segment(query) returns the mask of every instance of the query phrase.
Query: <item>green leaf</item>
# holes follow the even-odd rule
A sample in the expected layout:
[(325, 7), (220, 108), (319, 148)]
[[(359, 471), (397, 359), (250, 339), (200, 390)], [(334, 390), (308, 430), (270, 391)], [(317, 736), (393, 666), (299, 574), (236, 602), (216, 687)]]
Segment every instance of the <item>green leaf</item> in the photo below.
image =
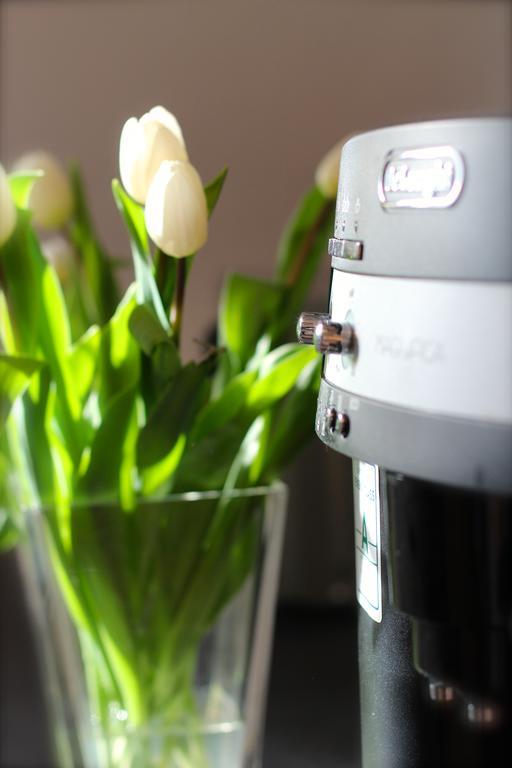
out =
[(307, 192), (289, 221), (279, 245), (276, 272), (276, 279), (287, 288), (275, 327), (272, 329), (273, 339), (278, 340), (291, 334), (296, 314), (302, 308), (306, 294), (317, 272), (320, 262), (327, 252), (329, 238), (333, 236), (334, 226), (335, 201), (326, 199), (316, 187)]
[(74, 461), (78, 461), (81, 451), (80, 424), (80, 405), (75, 395), (71, 373), (69, 369), (67, 355), (70, 342), (69, 322), (60, 284), (54, 270), (47, 262), (42, 254), (39, 242), (31, 227), (29, 213), (19, 210), (16, 231), (1, 252), (1, 267), (4, 274), (10, 315), (16, 336), (13, 341), (21, 355), (33, 357), (40, 356), (47, 362), (58, 389), (58, 404), (59, 422)]
[(129, 236), (135, 245), (138, 252), (142, 255), (149, 256), (149, 243), (145, 224), (144, 211), (144, 207), (131, 198), (125, 191), (118, 179), (112, 179), (112, 190), (115, 202), (122, 216), (128, 231)]
[(151, 307), (163, 328), (168, 331), (170, 327), (154, 277), (145, 225), (143, 208), (126, 193), (118, 180), (114, 179), (112, 183), (112, 190), (115, 201), (127, 228), (131, 244), (137, 288), (137, 299), (139, 304), (145, 304)]
[(204, 558), (212, 579), (216, 586), (216, 601), (210, 600), (210, 606), (202, 604), (204, 618), (203, 625), (206, 629), (212, 625), (217, 615), (239, 591), (250, 573), (254, 572), (257, 566), (265, 520), (264, 506), (259, 498), (234, 498), (230, 502), (222, 501), (223, 524), (213, 542), (213, 557)]
[(10, 174), (8, 179), (11, 195), (17, 208), (27, 209), (31, 192), (34, 184), (38, 179), (44, 176), (43, 171), (39, 170), (16, 172)]
[(33, 375), (41, 370), (42, 365), (41, 361), (31, 359), (0, 354), (0, 427), (4, 424), (12, 406), (18, 397), (22, 395), (28, 386)]
[(151, 408), (163, 389), (176, 373), (181, 366), (179, 353), (173, 340), (163, 328), (149, 308), (145, 305), (138, 305), (130, 315), (129, 326), (132, 335), (145, 355), (141, 360), (141, 393), (147, 408)]
[(132, 334), (144, 353), (149, 356), (158, 344), (165, 343), (170, 340), (166, 331), (146, 305), (137, 305), (131, 313), (129, 320), (129, 327)]
[(31, 228), (29, 212), (19, 210), (17, 225), (13, 234), (0, 250), (0, 265), (12, 322), (16, 336), (16, 346), (20, 353), (31, 356), (36, 352), (41, 309), (41, 277), (46, 263)]
[(173, 483), (173, 491), (178, 492), (197, 489), (204, 490), (211, 490), (223, 488), (229, 469), (235, 458), (253, 417), (246, 412), (246, 405), (251, 388), (257, 376), (257, 371), (248, 371), (240, 374), (230, 381), (219, 397), (207, 403), (199, 413), (190, 435), (186, 451), (182, 458)]
[(228, 172), (228, 168), (226, 167), (208, 184), (204, 188), (207, 204), (209, 217), (211, 216), (216, 206), (224, 185)]
[(297, 260), (300, 256), (302, 249), (314, 238), (319, 222), (323, 217), (327, 206), (326, 199), (315, 185), (304, 196), (293, 213), (282, 235), (278, 248), (276, 271), (276, 277), (279, 281), (287, 282), (297, 265)]
[(226, 481), (224, 486), (224, 490), (228, 491), (234, 488), (242, 488), (250, 485), (250, 472), (252, 464), (256, 461), (261, 449), (261, 441), (266, 438), (267, 422), (264, 414), (260, 414), (251, 425), (239, 447), (236, 455), (229, 470)]
[(69, 354), (69, 366), (73, 374), (73, 383), (76, 395), (82, 406), (90, 391), (98, 362), (98, 355), (100, 347), (102, 333), (99, 326), (91, 326), (81, 338), (72, 347)]
[[(73, 464), (62, 438), (55, 416), (57, 403), (55, 382), (51, 380), (48, 368), (44, 368), (39, 375), (37, 388), (32, 386), (23, 401), (23, 417), (16, 425), (19, 436), (23, 430), (32, 460), (32, 469), (40, 504), (58, 508), (62, 502), (67, 505), (71, 495)], [(60, 518), (61, 535), (63, 539), (69, 538), (69, 529), (67, 520)]]
[(16, 355), (17, 349), (14, 330), (12, 326), (8, 305), (4, 292), (0, 289), (0, 346), (7, 354)]
[(256, 566), (263, 519), (262, 509), (258, 502), (251, 499), (235, 499), (221, 498), (206, 530), (195, 549), (188, 553), (187, 561), (191, 563), (184, 585), (183, 593), (179, 602), (176, 623), (184, 634), (192, 628), (196, 629), (197, 636), (201, 637), (208, 630), (221, 608), (225, 606), (242, 585), (250, 571)]
[(119, 297), (112, 264), (100, 243), (94, 229), (86, 199), (83, 182), (78, 168), (74, 165), (70, 170), (70, 176), (74, 201), (74, 212), (72, 232), (72, 238), (76, 249), (80, 256), (83, 273), (81, 283), (81, 287), (83, 294), (83, 304), (91, 310), (92, 315), (89, 319), (102, 325), (107, 322), (112, 315), (118, 302)]
[(115, 695), (120, 704), (128, 709), (134, 723), (143, 718), (141, 682), (137, 677), (136, 633), (129, 611), (132, 574), (127, 560), (129, 553), (127, 536), (132, 516), (121, 513), (115, 505), (88, 504), (74, 508), (72, 518), (72, 552), (67, 570), (71, 573), (71, 582), (77, 593), (78, 601), (71, 595), (72, 605), (78, 607), (81, 622), (91, 634), (94, 644), (94, 662), (95, 668), (103, 655), (111, 682), (117, 690)]
[(132, 413), (131, 419), (128, 425), (123, 443), (121, 461), (119, 469), (119, 495), (121, 506), (124, 510), (134, 510), (136, 503), (136, 487), (138, 484), (136, 462), (136, 457), (137, 441), (139, 433), (138, 412), (136, 400)]
[(278, 402), (271, 412), (268, 440), (258, 476), (254, 481), (266, 483), (270, 482), (280, 475), (283, 469), (310, 438), (314, 427), (315, 415), (318, 396), (318, 390), (321, 368), (321, 358), (307, 364), (298, 378), (294, 387), (285, 399)]
[(101, 424), (96, 433), (91, 448), (90, 461), (86, 471), (77, 486), (77, 497), (93, 498), (98, 497), (118, 497), (120, 490), (120, 472), (125, 454), (125, 440), (132, 418), (135, 405), (136, 390), (131, 387), (118, 394), (110, 403), (103, 417)]
[(271, 482), (277, 477), (287, 463), (311, 436), (313, 430), (321, 362), (310, 349), (286, 345), (269, 354), (261, 368), (262, 377), (253, 386), (246, 405), (247, 416), (255, 419), (239, 440), (238, 450), (234, 452), (230, 468), (225, 481), (225, 488), (242, 487)]
[(18, 510), (32, 508), (39, 503), (39, 499), (34, 481), (32, 466), (25, 425), (24, 414), (24, 406), (22, 398), (17, 398), (12, 405), (11, 412), (4, 425), (3, 434), (0, 429), (0, 450), (7, 459), (9, 468), (3, 479), (4, 486), (2, 492), (7, 500), (9, 512), (13, 514), (16, 522), (22, 527), (23, 521), (18, 519)]
[(239, 451), (250, 424), (244, 419), (237, 419), (223, 423), (218, 429), (204, 435), (200, 440), (194, 443), (189, 442), (178, 467), (172, 486), (173, 492), (181, 492), (199, 490), (218, 490), (224, 486), (229, 470)]
[[(303, 375), (304, 368), (311, 364), (318, 365), (318, 356), (309, 348), (291, 344), (282, 346), (263, 357), (256, 368), (238, 375), (230, 381), (220, 396), (206, 405), (200, 413), (191, 432), (187, 448), (178, 467), (173, 485), (173, 491), (184, 491), (194, 489), (211, 490), (232, 484), (253, 485), (266, 468), (266, 452), (271, 440), (272, 418), (269, 409), (279, 404), (296, 385)], [(251, 460), (248, 464), (247, 458), (250, 454)]]
[(208, 383), (205, 376), (204, 366), (191, 363), (178, 371), (165, 390), (156, 404), (139, 436), (137, 451), (138, 466), (143, 469), (163, 460), (173, 449), (181, 434), (186, 434), (197, 412), (206, 398), (208, 389)]
[(184, 454), (187, 443), (186, 433), (182, 433), (177, 440), (170, 452), (160, 461), (141, 471), (142, 491), (142, 496), (152, 496), (156, 494), (161, 494), (170, 490), (171, 481)]
[(121, 390), (136, 386), (139, 379), (140, 369), (140, 355), (138, 347), (129, 329), (129, 321), (132, 313), (136, 306), (135, 287), (132, 283), (127, 290), (124, 296), (110, 321), (102, 328), (98, 364), (99, 398), (100, 409), (103, 413)]
[(253, 354), (260, 336), (265, 332), (275, 317), (283, 296), (283, 291), (281, 287), (271, 283), (237, 274), (229, 276), (223, 292), (219, 310), (219, 344), (227, 348), (231, 365), (232, 375), (243, 369)]
[(59, 281), (53, 268), (46, 264), (41, 277), (41, 298), (42, 310), (39, 325), (40, 344), (43, 355), (49, 366), (57, 390), (56, 413), (70, 454), (75, 464), (79, 461), (83, 444), (82, 423), (82, 408), (74, 385), (74, 373), (70, 366), (69, 351), (71, 344), (71, 336), (66, 306)]
[(268, 410), (261, 415), (261, 429), (259, 434), (258, 447), (253, 456), (247, 470), (247, 478), (246, 483), (252, 486), (257, 485), (261, 476), (265, 462), (265, 458), (270, 444), (272, 417), (270, 410)]
[(14, 522), (3, 508), (0, 507), (0, 553), (8, 551), (15, 547), (19, 539), (20, 533)]
[(181, 360), (177, 349), (172, 339), (168, 338), (165, 342), (161, 342), (154, 347), (151, 354), (151, 360), (155, 386), (159, 386), (166, 383), (174, 376), (181, 366)]
[(286, 395), (294, 386), (304, 368), (312, 361), (317, 359), (316, 351), (309, 347), (305, 347), (294, 344), (288, 344), (275, 349), (264, 358), (259, 370), (259, 377), (251, 389), (246, 406), (256, 415), (272, 405)]
[[(64, 368), (66, 364), (66, 357), (71, 345), (71, 335), (67, 310), (59, 280), (53, 268), (48, 264), (41, 276), (42, 303), (43, 309), (41, 320), (41, 344), (51, 366), (55, 365)], [(69, 389), (73, 389), (71, 382), (67, 382)]]
[(221, 395), (207, 404), (199, 414), (190, 436), (192, 443), (198, 442), (208, 434), (216, 431), (235, 418), (246, 404), (252, 386), (257, 376), (257, 371), (246, 371), (233, 378), (227, 385)]

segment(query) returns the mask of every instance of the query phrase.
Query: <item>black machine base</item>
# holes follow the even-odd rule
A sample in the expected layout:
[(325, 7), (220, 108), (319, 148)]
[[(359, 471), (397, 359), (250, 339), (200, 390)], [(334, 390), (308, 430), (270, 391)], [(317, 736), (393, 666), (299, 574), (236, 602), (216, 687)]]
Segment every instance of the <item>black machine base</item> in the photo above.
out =
[(512, 557), (512, 499), (435, 484), (380, 469), (383, 622), (376, 623), (361, 608), (359, 622), (359, 650), (363, 768), (495, 768), (512, 765)]

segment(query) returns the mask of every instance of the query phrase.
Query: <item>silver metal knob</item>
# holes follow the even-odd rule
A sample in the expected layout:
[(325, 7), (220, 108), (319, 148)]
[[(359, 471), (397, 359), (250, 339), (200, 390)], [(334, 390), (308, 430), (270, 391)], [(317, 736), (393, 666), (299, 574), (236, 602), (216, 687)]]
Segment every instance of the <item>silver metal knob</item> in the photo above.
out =
[(327, 319), (318, 322), (315, 328), (313, 338), (314, 345), (317, 351), (323, 354), (328, 353), (345, 353), (352, 350), (354, 343), (354, 331), (351, 325), (347, 323), (340, 323)]
[(321, 322), (329, 320), (329, 315), (321, 313), (304, 312), (299, 317), (296, 328), (297, 338), (301, 344), (306, 344), (313, 345), (314, 341), (314, 335), (315, 329), (319, 322)]

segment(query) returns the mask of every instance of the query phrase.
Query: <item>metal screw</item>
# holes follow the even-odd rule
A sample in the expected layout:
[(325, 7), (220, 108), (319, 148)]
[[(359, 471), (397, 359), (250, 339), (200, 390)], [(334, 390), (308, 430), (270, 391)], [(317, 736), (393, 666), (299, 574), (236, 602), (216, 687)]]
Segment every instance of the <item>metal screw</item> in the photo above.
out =
[(345, 413), (339, 413), (338, 416), (338, 422), (337, 426), (338, 430), (342, 437), (346, 438), (348, 436), (350, 429), (350, 421), (348, 415)]
[(455, 697), (455, 690), (451, 685), (438, 681), (429, 681), (429, 697), (431, 701), (438, 703), (449, 703), (453, 701)]
[(331, 434), (339, 433), (343, 437), (347, 437), (350, 427), (350, 423), (348, 415), (345, 413), (338, 413), (334, 407), (329, 407), (326, 412), (326, 425)]
[(326, 422), (328, 430), (333, 434), (336, 432), (337, 423), (338, 419), (338, 415), (337, 411), (333, 406), (327, 410), (326, 417)]
[(487, 728), (491, 728), (495, 726), (500, 722), (501, 716), (501, 712), (496, 706), (486, 703), (475, 703), (469, 702), (466, 710), (468, 721), (473, 725)]

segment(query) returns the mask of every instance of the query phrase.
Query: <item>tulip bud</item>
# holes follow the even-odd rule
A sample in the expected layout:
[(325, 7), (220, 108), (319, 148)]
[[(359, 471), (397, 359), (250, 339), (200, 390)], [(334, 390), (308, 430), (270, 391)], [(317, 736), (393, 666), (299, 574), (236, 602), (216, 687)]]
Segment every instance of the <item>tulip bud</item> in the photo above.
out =
[(67, 175), (60, 164), (52, 154), (42, 151), (37, 151), (22, 156), (16, 163), (14, 167), (16, 171), (41, 170), (44, 175), (34, 182), (30, 196), (28, 206), (32, 212), (34, 223), (44, 229), (57, 229), (63, 226), (71, 216), (73, 208), (73, 197), (70, 183)]
[(330, 149), (330, 150), (322, 159), (317, 167), (315, 174), (315, 182), (317, 186), (326, 198), (330, 199), (336, 197), (337, 192), (341, 155), (341, 151), (346, 139), (343, 139)]
[(162, 162), (176, 160), (187, 161), (188, 157), (181, 129), (175, 117), (161, 106), (156, 106), (138, 120), (134, 116), (125, 123), (121, 134), (119, 159), (121, 180), (127, 192), (138, 202), (144, 204), (147, 196), (149, 187)]
[(10, 191), (8, 179), (3, 167), (0, 163), (0, 247), (9, 239), (16, 225), (16, 209)]
[(41, 245), (42, 251), (45, 257), (55, 270), (62, 283), (66, 283), (71, 276), (76, 257), (75, 252), (68, 240), (61, 235), (57, 234), (56, 235), (42, 241)]
[(197, 251), (207, 241), (208, 227), (208, 213), (206, 199), (202, 183), (198, 173), (190, 163), (181, 161), (163, 162), (148, 191), (145, 213), (147, 231), (154, 242), (164, 253), (176, 257), (184, 257)]

